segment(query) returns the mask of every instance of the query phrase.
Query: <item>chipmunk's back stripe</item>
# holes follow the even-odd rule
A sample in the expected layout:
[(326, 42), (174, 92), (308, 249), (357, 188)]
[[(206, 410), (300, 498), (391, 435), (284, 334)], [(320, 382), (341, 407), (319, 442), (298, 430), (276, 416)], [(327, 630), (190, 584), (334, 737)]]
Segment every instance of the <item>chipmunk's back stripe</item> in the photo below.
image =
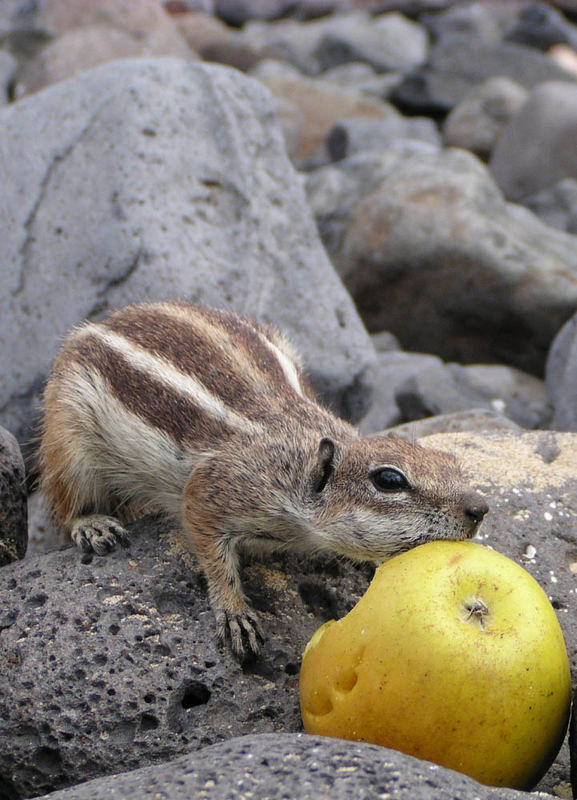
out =
[[(117, 334), (99, 325), (88, 325), (77, 334), (71, 356), (95, 366), (106, 379), (114, 393), (125, 405), (159, 429), (165, 430), (179, 442), (193, 436), (197, 442), (208, 436), (219, 436), (227, 427), (233, 432), (237, 430), (253, 433), (260, 432), (260, 426), (229, 409), (194, 378), (183, 374), (157, 356), (151, 354)], [(146, 380), (141, 380), (144, 373)]]
[[(303, 399), (312, 399), (303, 384), (300, 372), (300, 359), (284, 338), (274, 330), (256, 321), (245, 319), (221, 310), (195, 307), (185, 304), (170, 304), (167, 308), (167, 313), (192, 321), (203, 319), (205, 323), (203, 330), (214, 341), (222, 347), (223, 331), (227, 336), (226, 347), (238, 351), (240, 343), (245, 346), (244, 361), (254, 361), (254, 344), (263, 345), (273, 356), (273, 360), (268, 359), (259, 361), (260, 370), (280, 371), (279, 377), (282, 375), (296, 393)], [(283, 352), (277, 341), (282, 343), (287, 352)]]
[(233, 411), (221, 399), (211, 392), (199, 381), (194, 377), (179, 370), (174, 365), (138, 346), (129, 341), (123, 336), (99, 326), (95, 326), (94, 333), (111, 348), (122, 355), (131, 366), (160, 382), (186, 397), (212, 417), (230, 427), (252, 433), (260, 431), (260, 426)]
[[(68, 359), (74, 364), (78, 364), (89, 377), (93, 372), (104, 379), (114, 397), (121, 402), (124, 407), (153, 427), (165, 432), (174, 440), (179, 443), (194, 436), (201, 441), (217, 434), (218, 426), (217, 422), (206, 418), (191, 401), (151, 377), (144, 381), (140, 372), (132, 368), (122, 355), (110, 348), (97, 336), (93, 334), (93, 325), (80, 330), (69, 345), (66, 354)], [(95, 389), (98, 382), (94, 382)]]
[[(102, 328), (111, 330), (143, 350), (154, 355), (183, 375), (194, 375), (197, 385), (212, 397), (222, 403), (229, 413), (242, 408), (239, 418), (260, 421), (264, 411), (284, 411), (286, 405), (305, 398), (296, 365), (278, 346), (269, 340), (266, 327), (251, 323), (226, 312), (193, 306), (183, 303), (160, 303), (146, 306), (133, 306), (112, 315), (102, 323)], [(210, 404), (204, 404), (203, 408), (210, 411)], [(278, 392), (279, 385), (283, 386), (284, 392)]]
[(295, 365), (281, 350), (278, 346), (262, 333), (258, 332), (256, 333), (265, 346), (271, 351), (278, 362), (286, 380), (296, 393), (304, 399), (299, 373)]

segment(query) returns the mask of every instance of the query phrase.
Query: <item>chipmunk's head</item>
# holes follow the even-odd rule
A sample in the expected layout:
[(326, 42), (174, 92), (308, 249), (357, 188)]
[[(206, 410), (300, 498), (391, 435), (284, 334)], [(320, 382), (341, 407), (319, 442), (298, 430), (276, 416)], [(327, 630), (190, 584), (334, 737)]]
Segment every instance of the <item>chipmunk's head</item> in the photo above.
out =
[(327, 438), (320, 442), (313, 482), (313, 501), (317, 534), (327, 548), (356, 559), (384, 560), (395, 554), (435, 539), (462, 540), (473, 536), (488, 509), (483, 497), (466, 485), (456, 459), (448, 453), (423, 447), (395, 435), (355, 439), (343, 445)]

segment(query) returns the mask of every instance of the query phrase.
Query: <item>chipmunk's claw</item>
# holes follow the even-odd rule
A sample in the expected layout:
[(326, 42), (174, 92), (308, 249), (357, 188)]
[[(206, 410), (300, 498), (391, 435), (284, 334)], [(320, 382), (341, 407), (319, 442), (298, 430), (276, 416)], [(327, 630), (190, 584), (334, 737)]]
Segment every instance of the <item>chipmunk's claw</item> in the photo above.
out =
[(117, 545), (127, 546), (129, 539), (128, 533), (122, 525), (115, 518), (102, 515), (90, 515), (76, 520), (71, 532), (71, 537), (75, 544), (85, 553), (93, 552), (102, 556), (115, 549)]
[(256, 658), (261, 651), (265, 638), (257, 613), (250, 609), (241, 613), (231, 613), (227, 611), (220, 612), (217, 616), (218, 635), (221, 641), (228, 641), (234, 655), (241, 663)]

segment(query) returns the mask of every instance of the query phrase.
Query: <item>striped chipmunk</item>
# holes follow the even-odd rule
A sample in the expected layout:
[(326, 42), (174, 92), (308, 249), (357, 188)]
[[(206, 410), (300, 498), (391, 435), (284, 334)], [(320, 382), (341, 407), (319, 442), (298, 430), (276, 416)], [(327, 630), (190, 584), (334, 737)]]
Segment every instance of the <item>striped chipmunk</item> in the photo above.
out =
[(231, 313), (180, 302), (161, 302), (122, 308), (98, 323), (87, 322), (72, 332), (57, 357), (45, 391), (40, 463), (42, 487), (57, 526), (68, 533), (81, 550), (102, 555), (128, 539), (124, 524), (144, 514), (161, 512), (180, 523), (207, 579), (209, 596), (221, 639), (228, 639), (235, 655), (241, 660), (258, 654), (264, 639), (259, 619), (243, 595), (238, 558), (243, 551), (269, 551), (280, 548), (314, 552), (328, 551), (355, 559), (379, 561), (433, 539), (465, 539), (473, 535), (488, 508), (483, 498), (466, 485), (454, 457), (390, 434), (367, 437), (320, 405), (303, 375), (300, 359), (286, 339), (274, 329)]

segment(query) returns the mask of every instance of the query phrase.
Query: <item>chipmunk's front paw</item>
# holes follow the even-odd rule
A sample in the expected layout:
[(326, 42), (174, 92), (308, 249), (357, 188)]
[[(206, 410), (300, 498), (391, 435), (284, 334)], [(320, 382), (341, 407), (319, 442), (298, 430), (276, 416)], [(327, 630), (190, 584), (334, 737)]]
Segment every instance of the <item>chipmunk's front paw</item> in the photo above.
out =
[(102, 515), (90, 515), (76, 520), (71, 531), (71, 537), (75, 544), (84, 552), (94, 552), (98, 555), (105, 555), (116, 547), (118, 543), (126, 546), (129, 540), (128, 533), (122, 525), (115, 518)]
[(232, 613), (222, 609), (217, 614), (217, 624), (219, 639), (223, 641), (229, 641), (233, 653), (238, 660), (242, 662), (253, 659), (260, 653), (265, 637), (257, 614), (250, 609), (239, 613)]

